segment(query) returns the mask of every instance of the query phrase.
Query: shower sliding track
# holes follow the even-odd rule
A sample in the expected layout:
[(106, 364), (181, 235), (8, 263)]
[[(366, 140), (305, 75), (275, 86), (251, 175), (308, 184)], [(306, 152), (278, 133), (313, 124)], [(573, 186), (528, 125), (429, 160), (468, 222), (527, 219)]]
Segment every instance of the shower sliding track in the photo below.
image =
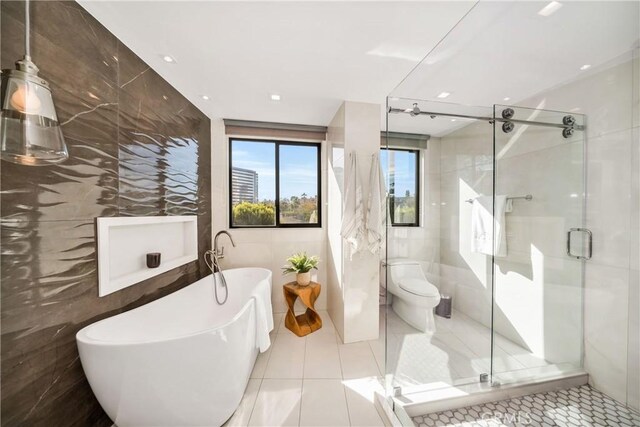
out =
[[(573, 116), (568, 115), (563, 118), (563, 123), (554, 123), (516, 119), (512, 118), (513, 110), (508, 108), (503, 111), (503, 118), (497, 117), (476, 116), (459, 114), (436, 112), (421, 111), (415, 103), (412, 108), (405, 109), (389, 107), (388, 112), (395, 114), (408, 114), (414, 117), (421, 115), (428, 116), (433, 119), (437, 117), (445, 117), (462, 118), (482, 121), (486, 121), (490, 124), (494, 124), (494, 122), (531, 125), (540, 126), (551, 127), (563, 129), (563, 136), (570, 137), (575, 129), (581, 131), (585, 129), (585, 125), (576, 124)], [(506, 130), (503, 126), (503, 130), (508, 133), (513, 129)]]

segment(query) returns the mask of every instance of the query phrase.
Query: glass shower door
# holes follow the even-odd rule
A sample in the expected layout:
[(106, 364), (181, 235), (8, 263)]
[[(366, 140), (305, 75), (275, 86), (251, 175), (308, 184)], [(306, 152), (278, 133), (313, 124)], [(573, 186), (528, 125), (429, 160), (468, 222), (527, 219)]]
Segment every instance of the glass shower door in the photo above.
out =
[[(491, 350), (492, 264), (491, 255), (472, 251), (471, 216), (474, 199), (488, 200), (487, 209), (490, 214), (493, 186), (493, 157), (492, 107), (476, 107), (423, 100), (399, 98), (389, 100), (390, 109), (387, 118), (388, 135), (385, 146), (387, 162), (384, 166), (389, 184), (400, 201), (413, 186), (414, 171), (419, 170), (419, 221), (417, 225), (396, 224), (390, 219), (387, 223), (387, 257), (381, 275), (386, 278), (385, 324), (386, 328), (386, 373), (388, 393), (396, 398), (399, 404), (436, 400), (452, 393), (464, 393), (489, 379), (491, 368)], [(426, 298), (416, 293), (406, 291), (403, 274), (411, 271), (414, 277), (423, 275), (427, 282), (424, 289), (436, 288), (441, 296), (449, 298), (451, 311), (433, 315), (434, 327), (426, 330), (417, 327), (407, 315), (403, 302), (420, 306)], [(394, 150), (404, 155), (408, 138), (436, 133), (419, 151), (419, 168), (411, 168), (416, 162), (400, 162), (401, 155), (390, 161)], [(433, 306), (422, 306), (422, 313), (433, 312)], [(414, 266), (401, 267), (404, 261)]]
[(582, 365), (583, 289), (583, 263), (590, 255), (590, 233), (584, 229), (585, 211), (585, 118), (580, 114), (494, 105), (494, 218), (492, 380), (494, 384), (552, 377), (580, 369)]

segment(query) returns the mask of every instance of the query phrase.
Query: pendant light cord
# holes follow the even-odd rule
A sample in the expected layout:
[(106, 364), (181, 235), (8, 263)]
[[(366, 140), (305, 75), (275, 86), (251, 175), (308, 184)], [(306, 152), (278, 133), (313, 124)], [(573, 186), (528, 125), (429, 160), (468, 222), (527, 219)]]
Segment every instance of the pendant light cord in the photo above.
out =
[(30, 60), (30, 12), (30, 0), (25, 0), (25, 57)]

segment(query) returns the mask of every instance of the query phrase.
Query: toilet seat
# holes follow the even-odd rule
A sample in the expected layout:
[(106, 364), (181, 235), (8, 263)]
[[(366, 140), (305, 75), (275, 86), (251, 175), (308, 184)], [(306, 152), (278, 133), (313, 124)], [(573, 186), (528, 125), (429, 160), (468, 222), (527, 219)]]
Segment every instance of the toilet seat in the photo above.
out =
[(418, 296), (431, 297), (439, 297), (439, 290), (432, 284), (425, 280), (417, 279), (412, 279), (408, 278), (401, 281), (398, 285), (401, 289)]

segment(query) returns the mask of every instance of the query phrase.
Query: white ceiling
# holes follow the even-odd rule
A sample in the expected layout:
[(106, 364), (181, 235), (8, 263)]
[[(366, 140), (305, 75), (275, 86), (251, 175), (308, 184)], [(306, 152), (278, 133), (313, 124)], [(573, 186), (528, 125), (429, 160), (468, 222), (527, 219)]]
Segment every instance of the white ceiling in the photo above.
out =
[[(628, 54), (638, 43), (640, 36), (640, 1), (563, 1), (555, 13), (544, 17), (538, 13), (548, 2), (512, 2), (481, 2), (470, 12), (402, 83), (392, 91), (391, 96), (402, 98), (391, 103), (399, 108), (408, 108), (415, 101), (401, 99), (438, 100), (437, 95), (444, 91), (452, 93), (444, 101), (462, 106), (479, 106), (490, 107), (494, 104), (509, 104), (522, 105), (521, 102), (542, 92), (598, 71), (601, 65), (609, 66), (617, 58), (631, 58)], [(422, 116), (414, 118), (407, 115), (394, 115), (390, 120), (390, 129), (440, 136), (464, 125), (464, 120), (431, 120)], [(422, 111), (442, 111), (456, 109), (451, 105), (439, 105), (418, 101)], [(469, 108), (460, 107), (458, 112), (469, 114)], [(478, 115), (492, 116), (490, 108)], [(589, 69), (581, 70), (588, 63)]]
[[(587, 2), (563, 1), (560, 8), (548, 17), (537, 13), (549, 2), (473, 2), (389, 1), (385, 2), (337, 1), (256, 1), (103, 1), (79, 0), (86, 9), (161, 75), (210, 117), (322, 125), (328, 123), (343, 100), (384, 104), (387, 94), (403, 98), (434, 100), (441, 91), (451, 92), (446, 103), (489, 107), (496, 103), (515, 104), (536, 94), (576, 78), (629, 51), (640, 36), (640, 2), (593, 1)], [(393, 116), (393, 130), (441, 135), (464, 125), (464, 121), (414, 119), (407, 116)], [(167, 54), (175, 58), (177, 64), (167, 64), (161, 57)], [(407, 108), (414, 101), (402, 100), (391, 102)], [(281, 95), (281, 102), (271, 101), (270, 94)], [(593, 66), (585, 72), (579, 69), (585, 63)], [(381, 111), (381, 124), (385, 129), (384, 106)]]
[[(80, 0), (81, 5), (162, 76), (210, 117), (321, 125), (327, 125), (343, 100), (385, 104), (385, 98), (390, 92), (473, 6), (475, 2), (242, 2), (238, 1), (218, 2), (166, 1), (145, 2)], [(173, 56), (178, 63), (169, 65), (161, 57), (166, 54)], [(278, 103), (269, 99), (273, 92), (283, 97)], [(209, 95), (210, 101), (203, 100), (200, 95)]]

